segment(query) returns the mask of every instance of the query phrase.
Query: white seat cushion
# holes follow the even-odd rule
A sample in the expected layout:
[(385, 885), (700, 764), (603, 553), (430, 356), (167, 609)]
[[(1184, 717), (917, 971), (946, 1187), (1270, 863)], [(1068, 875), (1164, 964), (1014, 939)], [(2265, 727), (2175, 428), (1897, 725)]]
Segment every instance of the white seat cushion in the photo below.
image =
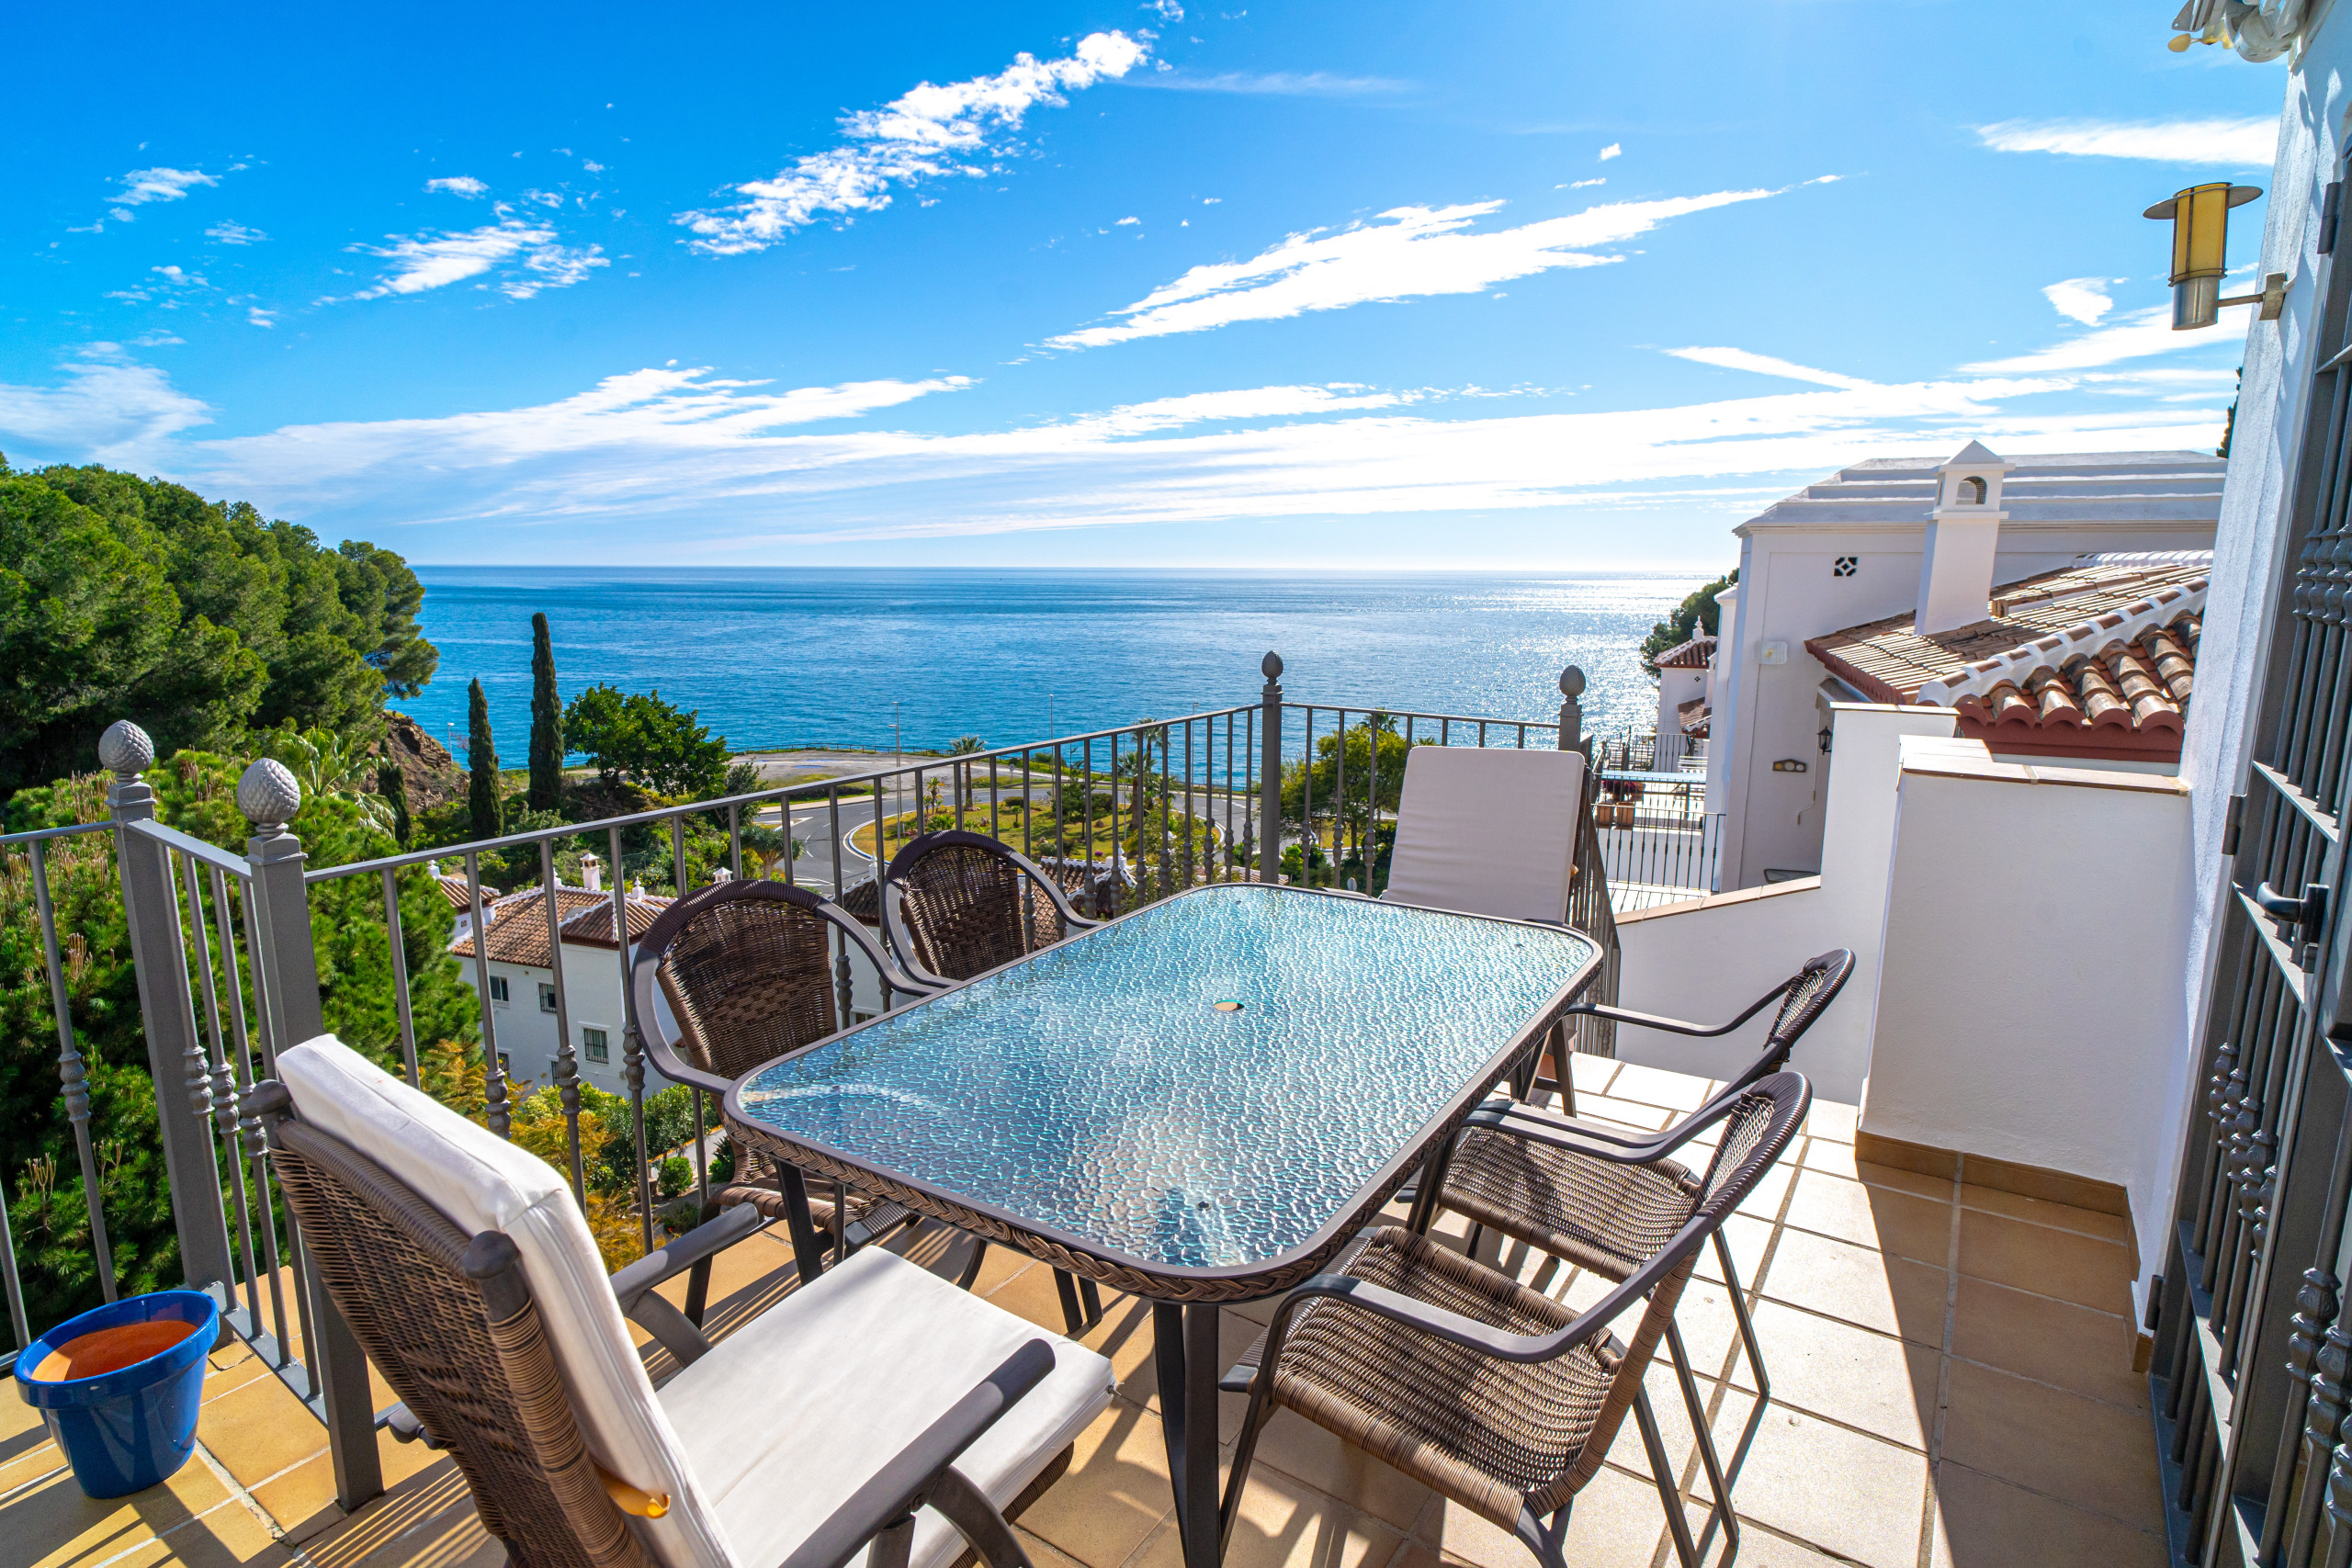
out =
[(1559, 921), (1566, 917), (1585, 760), (1575, 751), (1417, 746), (1408, 753), (1389, 879), (1382, 897), (1388, 901), (1515, 919)]
[[(331, 1036), (322, 1036), (281, 1054), (276, 1070), (293, 1098), (299, 1119), (349, 1144), (407, 1183), (468, 1235), (498, 1229), (514, 1240), (587, 1448), (605, 1470), (644, 1491), (669, 1494), (673, 1505), (664, 1518), (631, 1522), (663, 1568), (736, 1568), (740, 1562), (648, 1379), (610, 1287), (600, 1255), (562, 1177), (551, 1167), (387, 1074)], [(787, 1395), (788, 1384), (746, 1389), (752, 1401), (774, 1410)], [(769, 1568), (771, 1558), (741, 1568)]]
[[(659, 1396), (743, 1565), (778, 1563), (874, 1473), (1028, 1340), (1043, 1338), (1056, 1353), (1055, 1370), (967, 1450), (956, 1467), (1001, 1507), (1009, 1503), (1110, 1403), (1114, 1373), (1105, 1358), (993, 1306), (882, 1247), (868, 1247), (768, 1310), (663, 1385)], [(964, 1538), (933, 1509), (919, 1517), (910, 1568), (941, 1568), (965, 1549)]]

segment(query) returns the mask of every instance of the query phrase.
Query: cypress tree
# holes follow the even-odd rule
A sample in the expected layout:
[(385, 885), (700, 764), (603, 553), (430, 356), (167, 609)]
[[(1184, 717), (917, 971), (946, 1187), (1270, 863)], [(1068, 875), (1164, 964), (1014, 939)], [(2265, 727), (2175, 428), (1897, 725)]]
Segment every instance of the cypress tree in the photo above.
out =
[(469, 686), (469, 794), (471, 835), (477, 840), (499, 837), (503, 831), (502, 802), (499, 788), (498, 766), (485, 694), (477, 677)]
[(405, 850), (410, 841), (412, 827), (404, 774), (397, 761), (388, 761), (379, 765), (377, 777), (379, 791), (387, 802), (393, 818), (393, 833), (397, 843)]
[(566, 750), (562, 733), (562, 706), (558, 692), (548, 621), (544, 613), (534, 614), (532, 727), (530, 740), (528, 805), (533, 811), (560, 810), (561, 771)]

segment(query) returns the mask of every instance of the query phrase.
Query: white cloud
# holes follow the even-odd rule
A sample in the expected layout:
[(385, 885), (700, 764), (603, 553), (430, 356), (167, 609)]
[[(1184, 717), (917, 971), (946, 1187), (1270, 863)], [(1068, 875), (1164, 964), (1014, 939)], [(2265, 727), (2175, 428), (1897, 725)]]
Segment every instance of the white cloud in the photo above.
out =
[(1180, 0), (1146, 0), (1141, 8), (1154, 12), (1164, 21), (1171, 24), (1182, 22), (1185, 18), (1185, 13)]
[(1600, 150), (1597, 160), (1606, 162), (1621, 156), (1623, 152), (1622, 145), (1618, 143), (1611, 143)]
[(2258, 117), (2244, 118), (2215, 118), (2134, 122), (2090, 119), (2011, 120), (1975, 128), (1984, 145), (2004, 152), (2035, 152), (2236, 167), (2267, 167), (2276, 160), (2276, 118)]
[(495, 288), (514, 300), (528, 299), (544, 288), (567, 287), (584, 280), (596, 268), (610, 265), (597, 245), (570, 249), (559, 243), (557, 230), (542, 222), (516, 218), (502, 206), (498, 221), (466, 231), (390, 236), (389, 245), (356, 245), (353, 249), (389, 260), (393, 265), (379, 283), (352, 295), (358, 299), (420, 293), (503, 269)]
[(275, 328), (277, 311), (254, 306), (248, 308), (248, 321), (254, 326), (263, 328)]
[(949, 175), (983, 176), (1032, 107), (1062, 105), (1064, 94), (1123, 76), (1148, 56), (1148, 45), (1117, 30), (1087, 35), (1068, 58), (1041, 62), (1023, 51), (1001, 73), (943, 85), (922, 84), (883, 107), (842, 117), (842, 144), (798, 159), (775, 176), (734, 187), (745, 200), (718, 210), (684, 211), (674, 218), (695, 236), (689, 244), (707, 254), (732, 254), (763, 250), (821, 218), (882, 210), (890, 203), (892, 187)]
[(1131, 85), (1169, 90), (1262, 96), (1337, 97), (1384, 95), (1409, 91), (1414, 84), (1397, 79), (1314, 72), (1231, 72), (1197, 75), (1175, 70), (1136, 79)]
[(243, 246), (267, 242), (268, 236), (264, 232), (232, 221), (224, 220), (205, 230), (206, 236), (220, 243), (237, 246)]
[[(2224, 339), (2236, 341), (2227, 327), (2210, 336), (2202, 333), (2176, 333), (2170, 328), (2170, 307), (2162, 306), (2130, 314), (2116, 325), (2102, 328), (2045, 349), (1964, 366), (1963, 370), (1981, 373), (2037, 373), (2095, 368), (2129, 359), (2195, 348)], [(2225, 312), (2233, 325), (2245, 318), (2235, 313), (2252, 307), (2237, 306)]]
[(470, 175), (436, 177), (426, 181), (424, 188), (428, 193), (436, 192), (451, 194), (470, 199), (483, 196), (490, 189), (484, 181)]
[(131, 362), (115, 344), (94, 344), (61, 367), (66, 380), (56, 388), (0, 384), (0, 436), (29, 445), (44, 454), (109, 463), (129, 463), (132, 454), (153, 451), (176, 433), (209, 422), (212, 412), (205, 403), (173, 388), (163, 370)]
[(1577, 248), (1620, 242), (1646, 232), (1669, 218), (1777, 194), (1748, 189), (1646, 202), (1611, 204), (1514, 228), (1476, 233), (1467, 231), (1474, 220), (1498, 211), (1503, 202), (1395, 209), (1340, 231), (1295, 234), (1250, 261), (1198, 265), (1139, 301), (1113, 312), (1125, 320), (1074, 331), (1048, 341), (1056, 348), (1088, 348), (1150, 336), (1205, 330), (1242, 321), (1278, 319), (1363, 303), (1428, 295), (1482, 292), (1501, 282), (1557, 267), (1597, 266), (1623, 258)]
[(1666, 353), (1676, 357), (1724, 368), (1742, 370), (1849, 389), (1865, 389), (1874, 385), (1866, 380), (1732, 347), (1689, 347), (1666, 349)]
[(1577, 189), (1602, 186), (1607, 183), (1607, 176), (1598, 176), (1591, 178), (1568, 182), (1564, 185), (1555, 185), (1555, 188)]
[(1357, 386), (1334, 384), (1330, 386), (1290, 385), (1182, 395), (1117, 407), (1106, 412), (1070, 422), (1057, 428), (1114, 436), (1145, 434), (1204, 421), (1283, 418), (1396, 406), (1419, 400), (1420, 393), (1377, 392)]
[(2101, 277), (2084, 277), (2065, 280), (2044, 287), (2042, 292), (2053, 308), (2068, 319), (2084, 324), (2096, 326), (2114, 304), (2108, 292), (2111, 280)]
[(1115, 226), (1126, 226), (1139, 224), (1140, 219), (1132, 215), (1118, 220)]
[(107, 198), (117, 206), (113, 217), (128, 221), (130, 214), (120, 209), (157, 201), (182, 200), (191, 187), (218, 186), (220, 177), (203, 173), (164, 167), (132, 171), (122, 177), (122, 189)]

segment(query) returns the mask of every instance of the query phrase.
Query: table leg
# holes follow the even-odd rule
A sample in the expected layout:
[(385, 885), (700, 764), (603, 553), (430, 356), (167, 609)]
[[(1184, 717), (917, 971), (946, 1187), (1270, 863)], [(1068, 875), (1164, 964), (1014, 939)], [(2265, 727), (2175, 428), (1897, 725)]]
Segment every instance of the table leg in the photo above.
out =
[(1218, 1447), (1219, 1308), (1215, 1303), (1154, 1303), (1155, 1352), (1165, 1438), (1185, 1568), (1218, 1568), (1222, 1555), (1219, 1523)]

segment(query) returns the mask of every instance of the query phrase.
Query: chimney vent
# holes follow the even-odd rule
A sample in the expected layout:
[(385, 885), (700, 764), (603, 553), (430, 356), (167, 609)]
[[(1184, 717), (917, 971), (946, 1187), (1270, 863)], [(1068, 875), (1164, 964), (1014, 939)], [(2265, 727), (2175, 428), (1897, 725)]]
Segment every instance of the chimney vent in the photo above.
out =
[(581, 855), (580, 867), (582, 887), (589, 891), (602, 891), (602, 861), (592, 852)]
[(2002, 480), (2013, 466), (1973, 440), (1939, 468), (1938, 502), (1926, 530), (1915, 628), (1920, 636), (1934, 636), (1986, 620), (2000, 526), (2007, 515), (2001, 509)]

